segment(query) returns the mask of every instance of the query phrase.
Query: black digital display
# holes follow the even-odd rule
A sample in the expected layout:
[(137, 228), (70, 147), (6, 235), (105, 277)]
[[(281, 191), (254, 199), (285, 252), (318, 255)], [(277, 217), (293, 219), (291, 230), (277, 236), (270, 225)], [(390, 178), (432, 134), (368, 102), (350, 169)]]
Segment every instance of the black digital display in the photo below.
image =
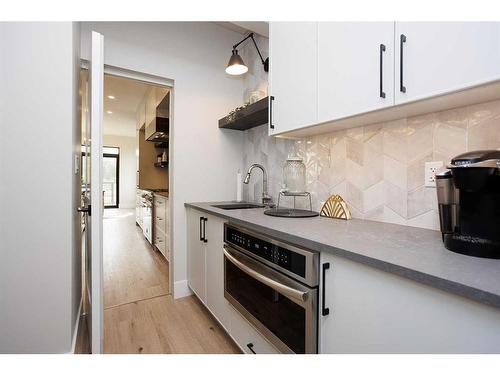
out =
[(235, 245), (248, 251), (293, 273), (301, 277), (305, 278), (306, 258), (303, 254), (296, 253), (267, 241), (263, 240), (242, 232), (227, 225), (225, 242)]

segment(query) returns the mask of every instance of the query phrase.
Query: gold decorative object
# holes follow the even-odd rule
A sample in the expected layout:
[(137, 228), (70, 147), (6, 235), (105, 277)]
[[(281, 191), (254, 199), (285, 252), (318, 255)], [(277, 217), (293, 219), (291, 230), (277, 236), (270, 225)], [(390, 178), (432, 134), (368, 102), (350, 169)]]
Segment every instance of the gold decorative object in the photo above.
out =
[(320, 212), (320, 216), (348, 220), (352, 218), (351, 214), (348, 208), (347, 204), (340, 195), (333, 195), (326, 201), (322, 208)]

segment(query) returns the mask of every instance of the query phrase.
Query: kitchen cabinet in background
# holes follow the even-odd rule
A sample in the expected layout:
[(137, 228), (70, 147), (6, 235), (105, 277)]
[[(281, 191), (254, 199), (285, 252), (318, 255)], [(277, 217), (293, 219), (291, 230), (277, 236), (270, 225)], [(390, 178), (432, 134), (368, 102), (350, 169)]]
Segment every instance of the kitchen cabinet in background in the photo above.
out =
[(170, 261), (170, 246), (169, 223), (169, 202), (168, 198), (159, 194), (155, 193), (154, 196), (154, 212), (153, 223), (154, 227), (153, 238), (153, 243), (160, 253), (165, 257), (167, 261)]
[(158, 114), (157, 108), (169, 90), (163, 87), (158, 87), (150, 87), (147, 92), (145, 98), (145, 138), (147, 139), (155, 132), (156, 126), (156, 122)]

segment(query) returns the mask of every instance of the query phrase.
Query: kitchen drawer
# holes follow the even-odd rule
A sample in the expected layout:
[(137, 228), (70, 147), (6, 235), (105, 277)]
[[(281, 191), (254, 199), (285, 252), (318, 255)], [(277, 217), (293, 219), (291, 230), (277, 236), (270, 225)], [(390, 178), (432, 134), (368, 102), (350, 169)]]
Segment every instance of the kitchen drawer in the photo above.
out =
[(237, 310), (236, 313), (232, 315), (230, 334), (244, 353), (249, 354), (277, 354), (280, 352), (256, 330)]
[(161, 208), (165, 209), (167, 205), (167, 198), (156, 194), (154, 196), (154, 201), (155, 207)]
[(154, 244), (157, 248), (167, 259), (168, 261), (169, 257), (167, 256), (168, 248), (168, 243), (169, 239), (168, 238), (162, 230), (157, 226), (155, 226), (154, 243)]
[(166, 213), (155, 209), (154, 220), (154, 225), (162, 230), (162, 232), (167, 232), (167, 219), (165, 214)]

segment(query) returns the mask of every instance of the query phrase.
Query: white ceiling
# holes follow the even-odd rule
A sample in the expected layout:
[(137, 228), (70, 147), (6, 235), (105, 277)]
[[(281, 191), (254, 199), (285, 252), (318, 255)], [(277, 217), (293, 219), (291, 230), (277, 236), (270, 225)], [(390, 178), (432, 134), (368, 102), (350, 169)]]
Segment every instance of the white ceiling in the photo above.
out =
[[(104, 126), (103, 133), (107, 135), (114, 135), (135, 137), (136, 133), (136, 114), (139, 104), (143, 98), (149, 85), (133, 80), (106, 75), (104, 79)], [(115, 96), (115, 99), (108, 98), (109, 95)], [(112, 114), (108, 114), (107, 111), (112, 111)]]
[(248, 32), (253, 32), (262, 36), (269, 37), (269, 26), (268, 22), (249, 22), (237, 21), (239, 22), (233, 21), (235, 22), (215, 22), (219, 25), (225, 28), (239, 33), (243, 35), (250, 33)]

